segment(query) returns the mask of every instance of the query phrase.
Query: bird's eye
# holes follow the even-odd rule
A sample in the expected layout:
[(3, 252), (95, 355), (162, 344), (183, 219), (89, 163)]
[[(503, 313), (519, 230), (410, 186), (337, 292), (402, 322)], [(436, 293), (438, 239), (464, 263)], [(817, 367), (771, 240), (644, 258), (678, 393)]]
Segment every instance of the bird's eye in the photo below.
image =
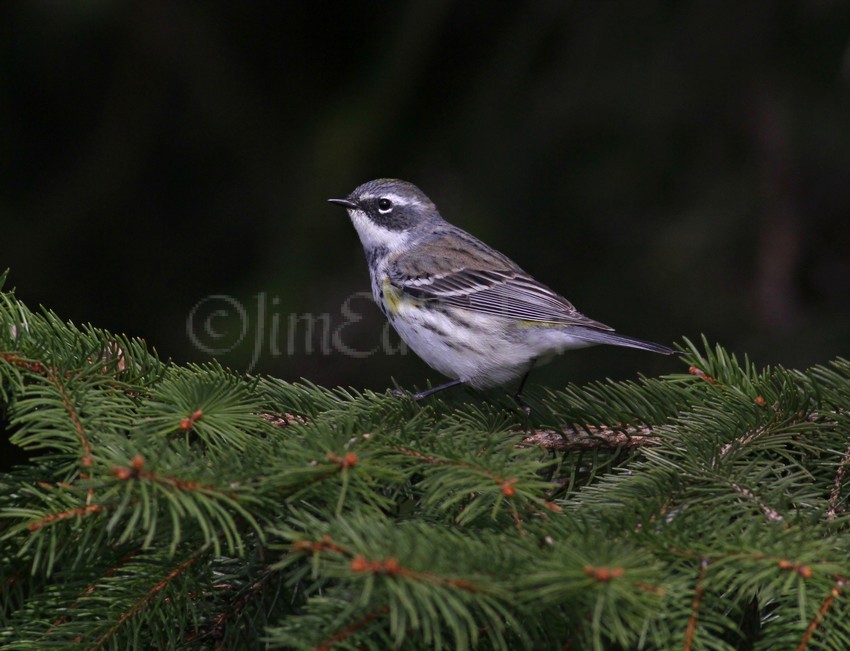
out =
[(390, 211), (392, 207), (392, 203), (389, 199), (385, 198), (381, 198), (378, 202), (378, 209), (380, 213), (386, 213)]

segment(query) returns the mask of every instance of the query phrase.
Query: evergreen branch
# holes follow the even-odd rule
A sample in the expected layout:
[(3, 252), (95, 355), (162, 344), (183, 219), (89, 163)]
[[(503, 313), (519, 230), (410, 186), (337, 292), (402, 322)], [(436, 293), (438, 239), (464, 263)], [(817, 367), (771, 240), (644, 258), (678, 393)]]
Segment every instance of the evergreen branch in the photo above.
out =
[[(263, 530), (252, 510), (266, 503), (266, 497), (252, 494), (249, 487), (226, 482), (226, 488), (198, 479), (189, 479), (171, 474), (145, 469), (147, 462), (142, 455), (136, 454), (127, 466), (114, 464), (107, 473), (114, 481), (125, 485), (124, 495), (106, 529), (111, 532), (124, 519), (124, 530), (117, 540), (123, 542), (132, 539), (138, 523), (148, 531), (141, 544), (147, 547), (157, 534), (159, 503), (163, 504), (168, 510), (172, 524), (172, 538), (169, 548), (174, 553), (183, 535), (181, 522), (189, 517), (200, 527), (200, 531), (217, 555), (221, 555), (221, 541), (225, 541), (230, 552), (244, 549), (245, 532), (234, 516), (238, 515), (256, 533), (262, 538)], [(171, 460), (161, 449), (158, 460), (164, 467)]]
[(534, 430), (525, 436), (523, 443), (557, 451), (590, 450), (601, 448), (637, 448), (660, 445), (662, 438), (654, 434), (655, 427), (647, 425), (613, 426), (596, 426), (588, 425), (583, 428), (566, 427), (559, 430), (542, 429)]
[(688, 620), (684, 640), (683, 651), (692, 651), (697, 625), (699, 612), (702, 602), (705, 587), (704, 585), (708, 570), (709, 564), (709, 559), (702, 558), (700, 561), (700, 571), (695, 588), (694, 595), (691, 606), (691, 614)]
[(519, 480), (515, 477), (503, 477), (485, 467), (467, 462), (462, 460), (443, 458), (439, 458), (435, 456), (423, 454), (415, 450), (401, 446), (389, 446), (394, 450), (402, 454), (419, 460), (430, 465), (441, 465), (467, 469), (493, 480), (498, 487), (502, 495), (506, 497), (513, 497), (516, 493), (516, 485)]
[(198, 440), (214, 452), (235, 448), (244, 450), (253, 443), (252, 434), (268, 431), (266, 422), (257, 415), (261, 403), (251, 390), (251, 384), (243, 378), (227, 372), (215, 363), (200, 367), (170, 368), (139, 409), (139, 417), (145, 425), (145, 430), (153, 436), (171, 438), (181, 436), (187, 440)]
[(314, 554), (321, 554), (324, 550), (329, 550), (341, 555), (348, 556), (353, 555), (350, 551), (333, 540), (330, 534), (324, 533), (320, 540), (314, 541), (303, 539), (295, 540), (291, 545), (291, 549), (296, 552)]
[(221, 639), (229, 622), (238, 620), (250, 602), (258, 597), (264, 589), (266, 583), (273, 574), (271, 567), (266, 566), (259, 570), (257, 577), (231, 601), (227, 601), (225, 610), (216, 613), (208, 618), (208, 622), (197, 630), (188, 634), (185, 639), (188, 644), (211, 638), (216, 639)]
[(742, 486), (736, 482), (730, 480), (729, 484), (733, 490), (755, 503), (768, 519), (773, 522), (782, 522), (784, 519), (782, 515), (776, 510), (767, 505), (749, 489)]
[(718, 381), (701, 369), (696, 366), (691, 365), (688, 370), (690, 374), (703, 380), (713, 385), (717, 385)]
[(63, 382), (60, 381), (59, 375), (54, 368), (48, 368), (47, 373), (47, 378), (53, 385), (60, 395), (62, 402), (77, 433), (84, 452), (81, 462), (83, 467), (90, 467), (92, 463), (92, 449), (85, 431), (79, 412), (71, 399)]
[(436, 585), (443, 585), (455, 587), (465, 591), (475, 593), (486, 591), (467, 580), (440, 576), (430, 572), (412, 570), (401, 565), (398, 560), (392, 557), (380, 560), (369, 560), (365, 556), (358, 554), (350, 561), (350, 568), (355, 574), (364, 573), (400, 577), (414, 581), (419, 581)]
[(31, 485), (24, 483), (12, 484), (21, 497), (26, 497), (26, 501), (21, 501), (19, 506), (7, 506), (0, 511), (4, 517), (19, 520), (14, 525), (6, 527), (0, 540), (16, 543), (15, 556), (26, 558), (31, 552), (31, 572), (38, 572), (44, 559), (47, 575), (51, 574), (58, 558), (64, 554), (67, 547), (72, 544), (72, 537), (63, 534), (86, 521), (89, 528), (98, 528), (97, 516), (114, 509), (114, 505), (106, 503), (92, 503), (88, 498), (91, 494), (91, 489), (86, 490), (61, 482), (54, 484), (39, 481)]
[[(547, 429), (517, 430), (517, 433), (525, 433), (523, 443), (541, 448), (561, 451), (584, 450), (600, 448), (635, 448), (658, 445), (662, 439), (654, 434), (655, 426), (643, 424), (634, 425), (586, 425), (582, 428), (574, 427), (564, 427), (559, 430)], [(287, 428), (294, 424), (303, 425), (310, 421), (306, 418), (288, 413), (260, 413), (259, 416), (276, 427)], [(427, 463), (440, 463), (437, 459), (422, 455), (412, 450), (398, 449), (409, 456), (416, 456)]]
[(840, 504), (841, 500), (841, 490), (843, 486), (845, 474), (850, 463), (850, 444), (845, 449), (840, 461), (838, 464), (833, 481), (833, 485), (828, 502), (829, 506), (826, 515), (827, 519), (831, 521), (846, 510), (844, 506)]
[(179, 491), (195, 492), (207, 494), (215, 494), (234, 499), (232, 492), (223, 491), (216, 487), (203, 484), (195, 480), (187, 480), (177, 477), (160, 474), (156, 472), (143, 470), (145, 460), (142, 455), (135, 455), (128, 466), (113, 466), (110, 471), (110, 475), (121, 481), (138, 480), (143, 480), (173, 488)]
[(305, 424), (309, 421), (306, 418), (289, 413), (259, 413), (258, 416), (276, 427), (283, 428), (287, 428), (294, 424)]
[(80, 517), (80, 518), (104, 512), (114, 507), (110, 505), (94, 504), (89, 504), (83, 507), (74, 508), (59, 512), (45, 515), (40, 518), (31, 521), (27, 524), (27, 528), (31, 533), (39, 530), (43, 527), (52, 523), (71, 518)]
[(84, 452), (81, 461), (84, 468), (92, 465), (92, 449), (87, 437), (79, 412), (76, 408), (62, 380), (62, 376), (69, 377), (68, 373), (63, 374), (56, 368), (35, 360), (27, 359), (15, 353), (0, 353), (0, 358), (12, 365), (25, 369), (31, 373), (46, 379), (57, 392), (77, 435)]
[(818, 628), (825, 618), (827, 613), (834, 602), (841, 594), (844, 589), (850, 586), (850, 581), (840, 576), (822, 602), (818, 610), (809, 623), (799, 643), (796, 648), (796, 651), (805, 651), (808, 647), (812, 639)]
[(414, 570), (401, 565), (397, 559), (392, 557), (376, 560), (370, 560), (365, 555), (355, 553), (333, 540), (330, 535), (326, 534), (320, 539), (315, 541), (305, 540), (297, 540), (292, 543), (291, 549), (300, 553), (319, 554), (327, 550), (349, 558), (349, 568), (356, 574), (369, 574), (402, 577), (410, 580), (455, 587), (468, 592), (484, 592), (485, 590), (468, 580), (442, 576), (431, 572)]
[[(111, 577), (125, 564), (139, 553), (138, 550), (131, 550), (110, 567), (100, 576), (98, 580)], [(97, 590), (98, 583), (90, 583), (83, 591), (80, 598), (68, 605), (68, 611), (74, 611), (79, 607), (83, 598), (89, 596)], [(47, 630), (45, 636), (50, 634), (62, 625), (70, 621), (72, 615), (65, 613), (55, 620)]]
[(850, 637), (846, 600), (850, 536), (844, 502), (850, 458), (850, 362), (840, 359), (803, 371), (759, 367), (714, 345), (686, 343), (686, 373), (626, 382), (599, 382), (540, 393), (527, 419), (499, 396), (418, 403), (376, 393), (241, 376), (212, 363), (201, 366), (161, 364), (142, 342), (63, 322), (47, 310), (34, 315), (8, 293), (0, 293), (0, 414), (12, 444), (29, 450), (28, 462), (0, 477), (0, 647), (9, 651), (78, 648), (253, 648), (264, 643), (302, 649), (361, 648), (556, 649), (567, 640), (581, 648), (790, 648), (839, 647)]
[(15, 353), (6, 352), (4, 353), (0, 353), (0, 358), (10, 364), (24, 369), (32, 373), (47, 377), (48, 372), (47, 368), (40, 362), (26, 359)]
[(156, 583), (127, 610), (121, 614), (115, 623), (95, 641), (89, 651), (96, 651), (109, 643), (127, 622), (138, 615), (158, 594), (171, 585), (172, 582), (186, 572), (193, 565), (209, 552), (206, 548), (201, 548), (195, 552), (169, 572)]
[(390, 610), (388, 606), (385, 606), (368, 613), (352, 624), (337, 632), (315, 647), (313, 651), (328, 651), (338, 644), (344, 641), (352, 635), (362, 629), (373, 621), (388, 614)]
[(502, 505), (506, 504), (515, 528), (522, 537), (525, 533), (521, 509), (537, 514), (541, 512), (535, 507), (540, 506), (550, 511), (557, 511), (561, 508), (547, 500), (547, 493), (553, 486), (550, 482), (542, 481), (538, 476), (543, 464), (536, 462), (526, 467), (515, 464), (509, 467), (513, 472), (509, 475), (492, 467), (498, 457), (519, 452), (520, 448), (504, 437), (498, 446), (492, 445), (473, 459), (459, 455), (457, 450), (447, 450), (445, 454), (424, 454), (417, 450), (401, 445), (389, 445), (390, 449), (408, 458), (423, 462), (426, 467), (422, 470), (426, 478), (417, 486), (429, 491), (424, 503), (437, 505), (438, 510), (446, 510), (452, 506), (464, 504), (456, 518), (461, 524), (485, 512), (488, 504), (492, 504), (491, 517), (495, 516)]
[[(395, 646), (416, 631), (426, 648), (444, 648), (439, 642), (444, 627), (451, 631), (456, 643), (448, 648), (468, 648), (484, 631), (495, 640), (501, 640), (506, 626), (513, 628), (514, 614), (508, 609), (510, 593), (504, 581), (511, 572), (511, 564), (493, 563), (496, 558), (508, 559), (515, 547), (501, 537), (485, 541), (472, 533), (452, 532), (447, 528), (427, 527), (415, 522), (400, 526), (384, 519), (363, 519), (354, 517), (336, 520), (323, 534), (305, 537), (295, 530), (282, 532), (291, 542), (286, 548), (290, 553), (276, 567), (297, 577), (310, 566), (319, 578), (313, 589), (327, 595), (334, 584), (345, 594), (359, 594), (360, 598), (347, 597), (341, 604), (345, 613), (337, 612), (337, 621), (357, 612), (369, 612), (388, 607), (388, 623)], [(291, 641), (301, 628), (297, 618), (291, 618), (276, 634), (277, 639)], [(302, 634), (300, 648), (313, 648), (343, 641), (337, 636), (308, 644)], [(328, 528), (310, 517), (299, 528)], [(311, 599), (307, 607), (330, 604), (323, 597)], [(363, 626), (358, 626), (343, 633), (346, 640)], [(311, 564), (298, 561), (302, 556), (312, 556)], [(496, 648), (507, 648), (503, 641), (496, 644)], [(434, 544), (437, 540), (445, 541), (441, 548)]]

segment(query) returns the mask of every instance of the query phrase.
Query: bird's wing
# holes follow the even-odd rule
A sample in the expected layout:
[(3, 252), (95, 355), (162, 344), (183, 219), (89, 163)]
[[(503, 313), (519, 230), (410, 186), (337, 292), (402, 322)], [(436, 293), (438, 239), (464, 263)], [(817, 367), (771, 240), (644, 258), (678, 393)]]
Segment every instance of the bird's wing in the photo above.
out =
[[(457, 237), (452, 238), (453, 247), (434, 241), (416, 247), (395, 258), (388, 267), (389, 282), (405, 294), (416, 299), (438, 301), (443, 304), (482, 313), (526, 321), (564, 325), (579, 325), (608, 330), (612, 328), (584, 316), (567, 300), (530, 276), (509, 259), (464, 232), (463, 247), (457, 246)], [(429, 269), (432, 273), (424, 274), (420, 269)]]

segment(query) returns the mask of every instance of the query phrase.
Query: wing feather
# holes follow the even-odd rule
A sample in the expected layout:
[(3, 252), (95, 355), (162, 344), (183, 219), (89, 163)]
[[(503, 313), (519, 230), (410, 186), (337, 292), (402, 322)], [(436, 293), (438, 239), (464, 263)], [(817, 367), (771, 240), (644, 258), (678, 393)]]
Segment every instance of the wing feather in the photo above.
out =
[[(405, 294), (420, 300), (434, 300), (443, 304), (492, 315), (532, 322), (578, 325), (607, 330), (612, 328), (584, 316), (567, 300), (526, 273), (513, 262), (463, 231), (459, 231), (463, 237), (453, 232), (451, 239), (440, 238), (426, 243), (406, 252), (390, 264), (388, 270), (390, 283)], [(421, 269), (434, 270), (429, 274), (421, 274)]]

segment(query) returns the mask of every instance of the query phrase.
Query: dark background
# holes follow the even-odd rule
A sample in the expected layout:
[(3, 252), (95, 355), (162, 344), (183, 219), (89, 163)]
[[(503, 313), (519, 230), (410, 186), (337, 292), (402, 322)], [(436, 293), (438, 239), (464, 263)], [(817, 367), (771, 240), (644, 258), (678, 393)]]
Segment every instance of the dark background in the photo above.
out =
[[(518, 4), (483, 2), (301, 3), (34, 1), (1, 3), (0, 24), (0, 268), (11, 268), (9, 284), (32, 307), (42, 304), (68, 319), (142, 337), (162, 355), (180, 361), (218, 359), (226, 365), (293, 379), (376, 388), (442, 379), (411, 354), (352, 356), (345, 350), (380, 348), (383, 320), (365, 298), (348, 304), (363, 320), (346, 326), (340, 305), (355, 292), (368, 290), (367, 270), (358, 239), (343, 210), (325, 202), (376, 176), (413, 180), (437, 203), (445, 217), (502, 250), (589, 315), (629, 334), (666, 343), (702, 334), (757, 362), (804, 366), (850, 353), (850, 3), (845, 1), (545, 2)], [(680, 370), (677, 362), (645, 353), (601, 348), (571, 353), (534, 378), (553, 386), (568, 381)], [(323, 332), (342, 341), (321, 350)]]

